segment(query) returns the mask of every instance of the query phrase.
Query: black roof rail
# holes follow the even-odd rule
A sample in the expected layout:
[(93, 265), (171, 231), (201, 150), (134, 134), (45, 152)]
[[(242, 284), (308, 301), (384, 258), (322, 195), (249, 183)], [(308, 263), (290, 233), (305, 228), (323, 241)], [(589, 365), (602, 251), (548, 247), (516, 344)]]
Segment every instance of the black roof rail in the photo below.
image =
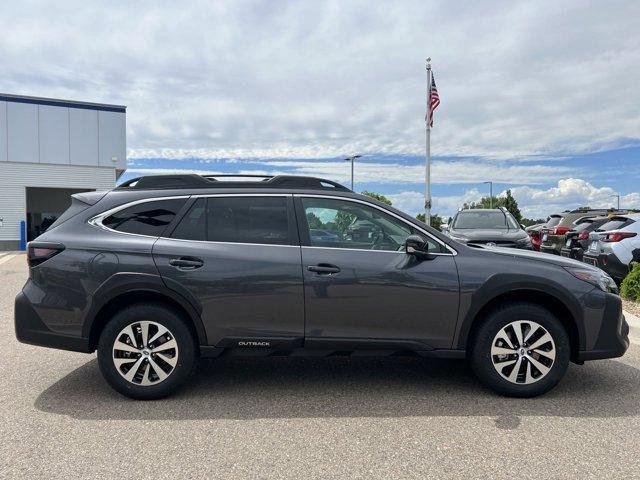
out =
[[(311, 189), (347, 191), (351, 190), (336, 182), (320, 178), (303, 176), (283, 175), (270, 176), (266, 175), (243, 175), (233, 174), (215, 175), (180, 174), (176, 175), (162, 175), (138, 177), (127, 181), (117, 187), (116, 190), (132, 189), (136, 190), (149, 189), (182, 189), (205, 188), (256, 188)], [(252, 180), (217, 180), (217, 178), (264, 178), (260, 181)]]

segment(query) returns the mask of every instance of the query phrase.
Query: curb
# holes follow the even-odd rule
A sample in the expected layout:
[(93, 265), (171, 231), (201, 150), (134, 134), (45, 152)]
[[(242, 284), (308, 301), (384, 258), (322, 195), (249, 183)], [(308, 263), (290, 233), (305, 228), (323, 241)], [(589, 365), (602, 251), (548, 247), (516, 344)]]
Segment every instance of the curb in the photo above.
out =
[(627, 311), (623, 311), (626, 320), (630, 327), (629, 337), (631, 341), (636, 344), (640, 344), (640, 318), (637, 316)]

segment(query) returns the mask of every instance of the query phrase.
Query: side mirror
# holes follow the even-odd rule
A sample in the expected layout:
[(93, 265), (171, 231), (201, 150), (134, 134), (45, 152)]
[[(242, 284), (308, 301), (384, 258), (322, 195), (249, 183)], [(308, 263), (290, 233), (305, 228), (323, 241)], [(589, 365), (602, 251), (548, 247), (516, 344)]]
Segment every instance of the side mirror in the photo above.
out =
[(520, 224), (520, 227), (524, 230), (526, 230), (526, 226), (524, 224)]
[(442, 232), (445, 232), (449, 230), (449, 225), (447, 224), (442, 224), (441, 227), (440, 226)]
[(406, 238), (405, 245), (405, 250), (407, 255), (413, 256), (421, 260), (430, 260), (434, 258), (434, 256), (424, 250), (425, 240), (421, 236), (413, 234)]

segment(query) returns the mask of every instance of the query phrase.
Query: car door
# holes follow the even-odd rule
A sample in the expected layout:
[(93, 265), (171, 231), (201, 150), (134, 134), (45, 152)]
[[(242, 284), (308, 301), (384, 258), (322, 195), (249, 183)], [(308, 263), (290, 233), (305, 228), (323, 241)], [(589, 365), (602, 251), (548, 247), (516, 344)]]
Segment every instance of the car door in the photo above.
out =
[[(350, 198), (307, 195), (296, 195), (296, 209), (302, 244), (302, 260), (305, 290), (305, 346), (340, 345), (355, 345), (385, 348), (412, 348), (418, 350), (451, 347), (457, 318), (459, 295), (459, 282), (454, 257), (454, 251), (393, 213), (367, 202)], [(411, 234), (420, 234), (426, 241), (425, 247), (431, 254), (429, 261), (405, 254), (404, 241)]]
[(300, 249), (291, 195), (262, 194), (258, 195), (216, 195), (193, 198), (188, 211), (170, 233), (157, 240), (153, 248), (154, 260), (167, 286), (198, 303), (209, 345), (230, 347), (235, 346), (292, 347), (301, 345), (304, 332), (304, 312)]

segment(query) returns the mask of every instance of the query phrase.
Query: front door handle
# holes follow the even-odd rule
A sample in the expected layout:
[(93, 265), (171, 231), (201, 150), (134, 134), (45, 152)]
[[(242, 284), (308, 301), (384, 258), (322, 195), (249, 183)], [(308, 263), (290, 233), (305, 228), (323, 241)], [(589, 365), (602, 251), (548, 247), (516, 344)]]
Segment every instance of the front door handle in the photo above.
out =
[(322, 263), (317, 265), (311, 265), (307, 267), (307, 270), (313, 272), (317, 273), (319, 275), (331, 275), (336, 274), (340, 272), (340, 268), (334, 265)]
[(205, 264), (201, 259), (193, 257), (182, 257), (178, 258), (170, 259), (169, 264), (179, 269), (187, 270), (191, 270), (196, 269), (201, 267)]

